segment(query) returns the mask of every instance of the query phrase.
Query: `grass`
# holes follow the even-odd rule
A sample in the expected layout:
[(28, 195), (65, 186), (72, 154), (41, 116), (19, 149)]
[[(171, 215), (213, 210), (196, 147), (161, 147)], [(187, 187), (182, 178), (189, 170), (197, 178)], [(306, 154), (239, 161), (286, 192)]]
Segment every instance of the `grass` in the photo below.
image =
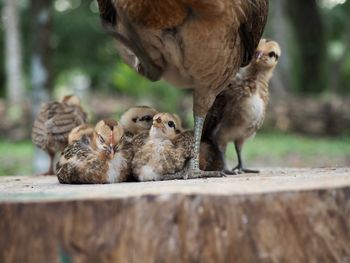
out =
[[(260, 133), (254, 138), (248, 141), (244, 147), (243, 154), (247, 161), (260, 166), (279, 166), (302, 167), (344, 166), (350, 166), (350, 137), (334, 138), (319, 138), (307, 137), (300, 135), (276, 133)], [(231, 144), (228, 149), (227, 154), (228, 160), (232, 162), (235, 158), (234, 146)]]
[(16, 175), (33, 174), (32, 162), (33, 164), (34, 147), (30, 141), (16, 142), (10, 142), (1, 140), (0, 143), (0, 175)]
[[(350, 166), (350, 137), (338, 138), (314, 138), (291, 134), (273, 133), (260, 133), (254, 138), (248, 141), (245, 146), (243, 151), (243, 155), (248, 166), (256, 166), (260, 167), (267, 166), (310, 167), (337, 166)], [(33, 174), (33, 158), (35, 149), (30, 141), (18, 142), (11, 142), (0, 140), (0, 175), (24, 175)], [(235, 154), (233, 145), (231, 144), (228, 149), (227, 156), (230, 164), (235, 164)]]

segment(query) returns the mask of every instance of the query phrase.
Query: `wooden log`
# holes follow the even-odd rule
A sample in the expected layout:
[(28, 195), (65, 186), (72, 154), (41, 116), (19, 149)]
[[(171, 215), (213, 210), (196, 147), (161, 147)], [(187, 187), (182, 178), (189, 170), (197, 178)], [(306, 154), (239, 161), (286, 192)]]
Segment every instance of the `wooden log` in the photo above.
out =
[(177, 262), (350, 262), (350, 168), (343, 169), (284, 169), (266, 170), (260, 175), (252, 176), (248, 175), (198, 180), (116, 184), (112, 185), (60, 185), (55, 177), (0, 177), (0, 262)]

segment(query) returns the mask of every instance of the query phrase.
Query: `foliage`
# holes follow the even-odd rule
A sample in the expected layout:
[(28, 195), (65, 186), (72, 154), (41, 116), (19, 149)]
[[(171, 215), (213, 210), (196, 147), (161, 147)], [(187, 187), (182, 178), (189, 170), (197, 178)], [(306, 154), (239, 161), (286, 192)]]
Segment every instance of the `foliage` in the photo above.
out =
[[(96, 0), (54, 0), (52, 4), (54, 17), (52, 35), (54, 80), (56, 84), (72, 71), (77, 70), (87, 75), (91, 80), (92, 89), (112, 90), (115, 86), (117, 91), (121, 91), (132, 96), (153, 96), (158, 100), (167, 96), (171, 97), (170, 108), (174, 108), (175, 100), (181, 98), (181, 93), (170, 90), (163, 91), (164, 83), (146, 84), (146, 81), (130, 73), (120, 63), (115, 47), (115, 41), (103, 31), (100, 22)], [(350, 82), (350, 54), (344, 50), (346, 46), (344, 42), (344, 37), (349, 29), (350, 20), (348, 15), (350, 10), (350, 1), (337, 5), (333, 8), (324, 8), (322, 2), (336, 2), (334, 1), (318, 0), (318, 8), (322, 14), (323, 22), (326, 26), (327, 43), (330, 62), (334, 62), (343, 55), (347, 57), (341, 67), (340, 92), (350, 92), (347, 87)], [(30, 11), (30, 0), (20, 0), (21, 12), (21, 26), (25, 64), (26, 79), (28, 79), (30, 68), (30, 54), (31, 50), (30, 27), (31, 16)], [(296, 64), (293, 67), (291, 81), (297, 85), (292, 85), (297, 90), (301, 90), (303, 85), (300, 81), (301, 76), (299, 70), (305, 62), (301, 56), (300, 50), (303, 46), (298, 46), (296, 42), (288, 40), (291, 44), (290, 51), (291, 63)], [(0, 96), (4, 96), (5, 79), (4, 72), (4, 61), (0, 59)], [(0, 30), (0, 47), (3, 51), (3, 30)], [(327, 66), (327, 74), (332, 75), (332, 66)], [(303, 28), (296, 28), (296, 34), (303, 31)], [(130, 78), (126, 80), (126, 76), (121, 77), (120, 74), (125, 74)], [(130, 91), (125, 87), (131, 83)], [(292, 20), (287, 22), (293, 27)], [(272, 6), (274, 2), (279, 0), (271, 0)], [(291, 39), (297, 37), (290, 35)]]
[(139, 75), (125, 64), (121, 62), (117, 63), (115, 72), (113, 77), (115, 86), (118, 91), (124, 94), (138, 99), (146, 97), (154, 102), (152, 104), (158, 105), (158, 108), (164, 111), (172, 112), (176, 112), (179, 110), (178, 103), (185, 92), (170, 85), (164, 81), (151, 82), (144, 78)]

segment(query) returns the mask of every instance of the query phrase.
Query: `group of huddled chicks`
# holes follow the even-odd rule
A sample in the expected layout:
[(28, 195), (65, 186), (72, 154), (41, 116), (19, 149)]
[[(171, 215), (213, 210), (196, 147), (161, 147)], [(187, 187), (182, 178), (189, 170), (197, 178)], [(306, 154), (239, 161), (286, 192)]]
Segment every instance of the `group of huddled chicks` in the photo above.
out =
[[(51, 159), (50, 170), (45, 174), (54, 174), (53, 167), (54, 156), (58, 152), (62, 153), (56, 165), (56, 174), (60, 183), (80, 184), (85, 183), (90, 183), (94, 184), (123, 182), (132, 180), (141, 181), (150, 181), (186, 178), (188, 164), (194, 153), (193, 148), (194, 136), (192, 131), (184, 131), (179, 115), (167, 113), (159, 113), (156, 109), (146, 106), (138, 106), (128, 109), (122, 116), (119, 121), (108, 119), (101, 120), (94, 126), (86, 124), (87, 116), (80, 104), (79, 99), (75, 96), (66, 96), (59, 102), (50, 102), (43, 105), (39, 114), (33, 125), (32, 137), (33, 143), (48, 153)], [(269, 96), (268, 84), (281, 53), (279, 45), (274, 41), (262, 39), (250, 64), (241, 70), (227, 88), (218, 95), (205, 120), (200, 149), (200, 169), (207, 171), (221, 171), (221, 173), (213, 173), (213, 176), (248, 172), (259, 172), (244, 168), (241, 156), (241, 150), (245, 140), (252, 136), (262, 125)], [(227, 170), (225, 159), (225, 153), (228, 142), (234, 142), (238, 159), (238, 166), (231, 170)]]

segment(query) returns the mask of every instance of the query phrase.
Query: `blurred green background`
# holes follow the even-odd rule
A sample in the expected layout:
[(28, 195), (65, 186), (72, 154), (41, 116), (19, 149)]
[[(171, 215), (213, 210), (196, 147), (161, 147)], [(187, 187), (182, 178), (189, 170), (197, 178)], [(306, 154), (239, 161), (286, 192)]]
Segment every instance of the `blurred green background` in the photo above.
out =
[[(42, 102), (52, 99), (57, 99), (66, 94), (74, 93), (80, 96), (90, 115), (89, 121), (94, 122), (98, 119), (106, 117), (119, 118), (123, 111), (134, 104), (144, 104), (153, 106), (160, 110), (179, 113), (188, 128), (192, 127), (192, 93), (172, 87), (163, 81), (152, 83), (139, 76), (121, 62), (116, 51), (114, 40), (103, 31), (100, 24), (97, 3), (92, 0), (2, 0), (0, 4), (1, 16), (0, 45), (3, 55), (0, 63), (0, 175), (29, 174), (46, 170), (47, 158), (31, 144), (30, 135), (32, 121)], [(282, 166), (303, 167), (350, 166), (350, 15), (350, 1), (342, 0), (270, 0), (270, 19), (264, 36), (279, 41), (283, 51), (282, 57), (271, 83), (271, 100), (266, 121), (262, 130), (248, 143), (244, 151), (249, 166)], [(234, 162), (235, 157), (232, 146), (228, 151), (229, 159)]]

